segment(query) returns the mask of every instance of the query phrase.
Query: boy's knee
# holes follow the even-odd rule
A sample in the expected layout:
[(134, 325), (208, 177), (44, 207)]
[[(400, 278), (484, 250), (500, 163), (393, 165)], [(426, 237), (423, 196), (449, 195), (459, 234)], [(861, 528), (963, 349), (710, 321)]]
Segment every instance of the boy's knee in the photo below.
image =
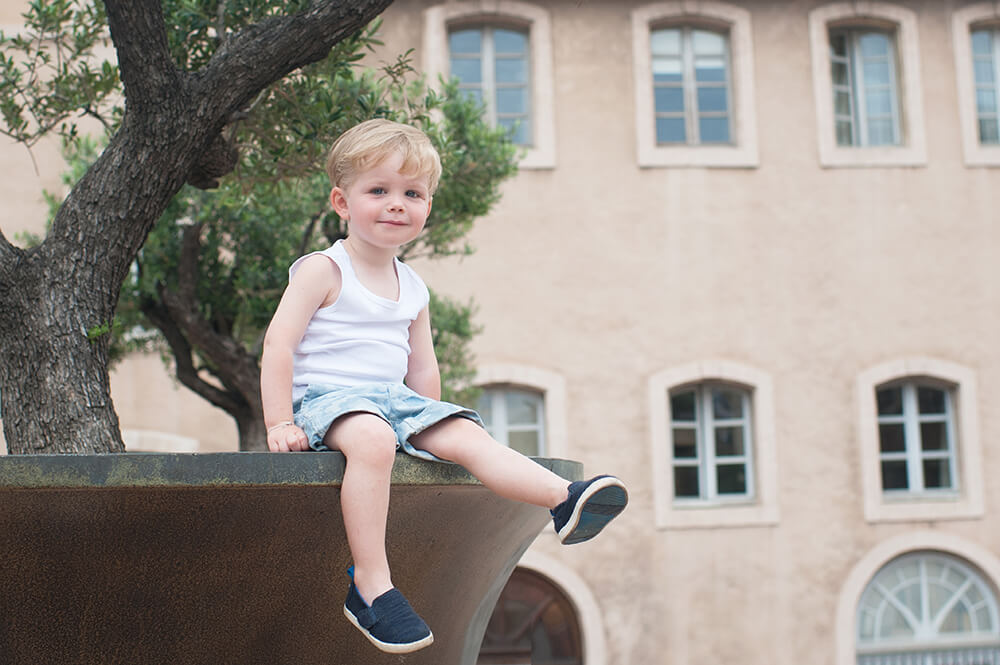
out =
[(386, 465), (391, 466), (394, 461), (397, 445), (396, 435), (389, 425), (379, 417), (369, 414), (356, 414), (345, 418), (335, 430), (331, 430), (336, 447), (350, 459), (362, 459), (371, 464)]

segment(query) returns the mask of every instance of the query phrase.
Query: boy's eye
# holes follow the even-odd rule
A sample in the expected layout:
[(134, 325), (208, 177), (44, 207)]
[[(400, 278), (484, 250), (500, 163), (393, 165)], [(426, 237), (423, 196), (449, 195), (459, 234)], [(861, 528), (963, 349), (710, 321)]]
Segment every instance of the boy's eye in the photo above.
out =
[(371, 193), (377, 195), (381, 195), (385, 193), (385, 189), (381, 187), (374, 187), (371, 189)]
[(420, 193), (414, 190), (407, 190), (406, 195), (407, 197), (414, 198), (420, 198)]

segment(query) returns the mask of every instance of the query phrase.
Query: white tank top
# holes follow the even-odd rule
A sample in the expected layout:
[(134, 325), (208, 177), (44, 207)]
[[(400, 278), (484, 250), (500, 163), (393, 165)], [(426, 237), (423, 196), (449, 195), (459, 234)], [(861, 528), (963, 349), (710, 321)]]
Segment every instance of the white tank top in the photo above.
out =
[(353, 386), (368, 383), (392, 382), (401, 384), (406, 374), (409, 354), (409, 327), (430, 300), (426, 285), (410, 267), (394, 258), (394, 263), (399, 285), (399, 300), (395, 301), (372, 293), (358, 279), (342, 241), (338, 241), (326, 250), (301, 257), (288, 269), (291, 278), (305, 258), (319, 254), (326, 256), (339, 267), (342, 278), (340, 293), (335, 303), (317, 310), (310, 321), (294, 354), (293, 387), (293, 400), (301, 399), (309, 385)]

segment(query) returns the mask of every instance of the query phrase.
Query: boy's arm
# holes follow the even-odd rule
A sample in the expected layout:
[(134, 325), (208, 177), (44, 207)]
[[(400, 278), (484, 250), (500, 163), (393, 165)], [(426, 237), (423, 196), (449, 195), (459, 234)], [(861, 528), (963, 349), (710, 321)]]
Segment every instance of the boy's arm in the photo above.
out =
[(411, 324), (409, 330), (409, 343), (411, 348), (405, 380), (406, 385), (417, 393), (435, 400), (439, 400), (441, 396), (441, 386), (439, 369), (433, 345), (430, 321), (429, 308), (425, 307)]
[(275, 451), (304, 450), (309, 447), (304, 432), (295, 425), (274, 427), (280, 423), (293, 421), (292, 405), (293, 355), (311, 318), (317, 309), (336, 300), (341, 287), (341, 276), (336, 264), (321, 255), (305, 259), (296, 271), (284, 293), (265, 335), (261, 365), (261, 397), (269, 450)]

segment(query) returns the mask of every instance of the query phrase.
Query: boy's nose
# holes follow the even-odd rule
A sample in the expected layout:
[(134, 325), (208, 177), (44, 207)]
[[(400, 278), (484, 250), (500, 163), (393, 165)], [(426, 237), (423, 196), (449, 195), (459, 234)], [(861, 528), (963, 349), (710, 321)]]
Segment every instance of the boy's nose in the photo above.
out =
[(397, 200), (393, 200), (388, 203), (387, 209), (390, 211), (397, 212), (401, 212), (404, 208), (403, 203)]

